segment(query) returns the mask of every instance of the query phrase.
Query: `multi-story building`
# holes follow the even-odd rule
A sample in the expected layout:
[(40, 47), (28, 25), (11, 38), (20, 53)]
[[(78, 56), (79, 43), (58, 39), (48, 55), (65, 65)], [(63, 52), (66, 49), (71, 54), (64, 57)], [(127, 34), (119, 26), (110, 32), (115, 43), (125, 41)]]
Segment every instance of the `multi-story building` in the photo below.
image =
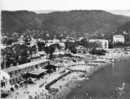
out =
[(17, 66), (13, 66), (2, 70), (7, 73), (10, 77), (9, 81), (11, 85), (15, 85), (18, 81), (19, 82), (23, 80), (23, 75), (30, 72), (37, 71), (38, 70), (39, 72), (39, 69), (42, 70), (42, 68), (48, 64), (48, 60), (38, 60), (38, 61), (27, 63)]
[(95, 43), (96, 44), (95, 47), (97, 48), (108, 49), (109, 45), (108, 40), (104, 39), (90, 39), (89, 42), (91, 43)]
[(114, 44), (119, 43), (125, 43), (125, 39), (124, 35), (114, 35), (113, 38), (113, 42)]

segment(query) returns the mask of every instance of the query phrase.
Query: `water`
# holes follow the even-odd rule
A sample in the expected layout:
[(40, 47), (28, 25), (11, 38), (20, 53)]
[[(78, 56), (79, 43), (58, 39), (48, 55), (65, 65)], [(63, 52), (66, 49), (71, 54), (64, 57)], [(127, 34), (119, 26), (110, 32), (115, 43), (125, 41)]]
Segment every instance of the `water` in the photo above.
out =
[[(73, 88), (70, 93), (66, 96), (66, 99), (130, 99), (130, 58), (123, 58), (121, 59), (117, 59), (116, 58), (115, 63), (111, 64), (108, 66), (102, 69), (97, 72), (92, 76), (91, 75), (90, 80), (85, 80), (79, 83), (82, 86), (74, 88)], [(114, 93), (116, 88), (119, 87), (121, 87), (123, 82), (125, 82), (126, 85), (124, 89), (124, 93), (120, 96), (116, 93)]]

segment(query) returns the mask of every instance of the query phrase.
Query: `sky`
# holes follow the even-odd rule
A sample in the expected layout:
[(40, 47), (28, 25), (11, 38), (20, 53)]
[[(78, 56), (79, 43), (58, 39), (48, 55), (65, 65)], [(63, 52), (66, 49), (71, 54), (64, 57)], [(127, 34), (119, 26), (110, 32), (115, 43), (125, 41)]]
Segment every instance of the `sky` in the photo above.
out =
[(59, 11), (78, 10), (105, 10), (115, 14), (118, 14), (130, 16), (130, 0), (0, 0), (0, 6), (2, 10), (12, 10), (10, 11), (19, 10), (29, 10), (38, 12), (38, 13), (42, 11), (42, 12), (47, 13), (51, 11)]

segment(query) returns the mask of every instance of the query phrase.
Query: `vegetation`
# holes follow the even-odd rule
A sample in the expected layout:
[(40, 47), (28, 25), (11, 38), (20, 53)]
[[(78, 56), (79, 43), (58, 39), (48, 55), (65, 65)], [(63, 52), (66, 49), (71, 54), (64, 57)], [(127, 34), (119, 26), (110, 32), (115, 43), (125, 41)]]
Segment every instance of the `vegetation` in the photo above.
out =
[[(37, 14), (33, 12), (23, 11), (18, 11), (12, 12), (6, 11), (2, 11), (2, 37), (3, 35), (2, 42), (3, 44), (7, 45), (7, 48), (1, 50), (1, 53), (3, 57), (3, 60), (1, 64), (2, 68), (6, 65), (8, 68), (12, 65), (22, 64), (31, 61), (32, 54), (34, 54), (37, 52), (37, 48), (38, 46), (38, 51), (45, 51), (48, 55), (50, 60), (51, 59), (55, 56), (53, 54), (56, 49), (60, 49), (62, 48), (58, 44), (54, 44), (47, 46), (46, 47), (46, 42), (41, 41), (37, 41), (37, 45), (32, 45), (30, 46), (31, 41), (31, 37), (37, 38), (41, 38), (45, 40), (54, 38), (55, 37), (59, 39), (65, 38), (65, 37), (69, 36), (74, 38), (78, 38), (82, 36), (86, 38), (96, 37), (97, 38), (106, 38), (108, 39), (112, 37), (112, 32), (116, 30), (116, 34), (121, 34), (125, 35), (126, 41), (130, 42), (130, 18), (122, 16), (116, 15), (111, 14), (107, 12), (99, 10), (89, 10), (91, 11), (85, 10), (87, 11), (79, 11), (59, 12), (55, 12), (47, 14)], [(88, 48), (93, 49), (89, 52), (93, 54), (98, 54), (100, 55), (105, 54), (105, 50), (99, 50), (95, 49), (97, 45), (94, 43), (88, 43), (87, 39), (84, 39), (84, 38), (79, 41), (75, 41), (73, 42), (69, 41), (65, 42), (65, 50), (69, 50), (72, 53), (77, 53), (77, 51), (76, 47), (80, 45), (86, 48)], [(123, 46), (125, 45), (119, 44), (113, 45), (112, 40), (109, 44), (110, 48), (117, 46)], [(22, 36), (23, 44), (13, 44), (14, 42), (18, 42), (21, 36)], [(130, 43), (125, 44), (129, 46)]]
[(38, 41), (37, 44), (38, 45), (38, 49), (39, 51), (43, 51), (45, 48), (45, 43), (41, 41)]
[(72, 52), (72, 53), (76, 53), (77, 52), (76, 48), (77, 44), (75, 42), (71, 42), (67, 41), (66, 43), (65, 41), (65, 50), (68, 50)]
[(44, 48), (46, 49), (44, 51), (49, 55), (49, 59), (52, 59), (53, 58), (53, 54), (55, 50), (56, 49), (52, 46), (48, 46)]
[(49, 64), (44, 68), (47, 69), (47, 73), (51, 73), (56, 70), (56, 66)]
[(31, 52), (30, 48), (23, 44), (24, 45), (16, 44), (10, 47), (6, 47), (6, 48), (1, 50), (2, 53), (1, 53), (3, 57), (3, 62), (2, 60), (1, 68), (4, 68), (4, 66), (9, 67), (12, 65), (15, 66), (18, 64), (22, 64), (25, 63), (30, 62), (31, 59), (30, 58), (31, 53), (30, 50)]
[(127, 22), (130, 21), (130, 18), (128, 17), (118, 15), (114, 15), (110, 13), (100, 10), (81, 10), (77, 11), (59, 12), (55, 12), (47, 14), (37, 14), (33, 12), (25, 11), (16, 11), (12, 12), (6, 11), (2, 11), (2, 35), (5, 35), (9, 37), (15, 32), (19, 35), (23, 34), (26, 31), (30, 31), (31, 35), (36, 38), (38, 38), (47, 39), (49, 34), (49, 38), (52, 38), (56, 36), (60, 38), (60, 37), (64, 37), (68, 35), (74, 37), (78, 37), (82, 36), (87, 37), (98, 36), (99, 34), (100, 38), (102, 34), (103, 34), (107, 35), (106, 37), (108, 38), (108, 36), (107, 34), (111, 34), (112, 32), (117, 30), (117, 28), (123, 25)]
[(91, 50), (90, 51), (91, 54), (101, 55), (105, 55), (106, 51), (102, 49), (98, 49), (94, 48)]

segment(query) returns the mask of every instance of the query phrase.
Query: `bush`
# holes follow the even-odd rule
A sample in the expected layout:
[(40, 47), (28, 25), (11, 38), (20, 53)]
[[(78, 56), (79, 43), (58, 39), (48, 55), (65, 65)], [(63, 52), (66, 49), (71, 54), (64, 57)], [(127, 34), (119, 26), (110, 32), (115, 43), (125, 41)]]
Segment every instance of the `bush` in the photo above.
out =
[(107, 50), (102, 49), (98, 49), (94, 48), (90, 51), (89, 52), (90, 54), (103, 55), (105, 55), (106, 51)]

